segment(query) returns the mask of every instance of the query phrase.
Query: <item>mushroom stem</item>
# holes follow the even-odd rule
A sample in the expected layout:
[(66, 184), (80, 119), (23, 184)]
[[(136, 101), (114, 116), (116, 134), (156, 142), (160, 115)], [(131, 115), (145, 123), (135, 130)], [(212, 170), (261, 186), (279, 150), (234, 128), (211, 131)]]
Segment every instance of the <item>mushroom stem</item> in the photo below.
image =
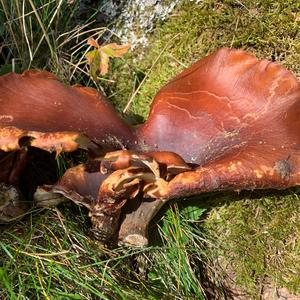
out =
[(102, 203), (99, 205), (95, 205), (88, 215), (91, 217), (92, 227), (92, 231), (95, 237), (100, 241), (105, 244), (115, 244), (115, 239), (117, 235), (117, 231), (119, 226), (119, 221), (121, 212), (121, 208), (127, 200), (120, 201), (118, 201), (118, 204), (114, 203), (113, 207), (111, 207)]
[(148, 231), (149, 223), (160, 209), (167, 201), (164, 199), (156, 199), (154, 200), (146, 199), (141, 202), (137, 201), (132, 201), (129, 206), (126, 207), (126, 209), (123, 220), (120, 227), (118, 239), (118, 245), (128, 245), (134, 247), (144, 247), (148, 245)]

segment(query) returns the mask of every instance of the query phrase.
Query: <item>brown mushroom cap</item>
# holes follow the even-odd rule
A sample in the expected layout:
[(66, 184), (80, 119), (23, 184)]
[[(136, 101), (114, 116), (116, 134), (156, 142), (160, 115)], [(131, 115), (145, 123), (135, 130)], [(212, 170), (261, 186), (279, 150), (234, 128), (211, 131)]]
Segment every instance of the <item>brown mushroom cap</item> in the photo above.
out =
[(71, 168), (67, 170), (57, 183), (51, 186), (47, 185), (40, 188), (35, 194), (35, 201), (41, 206), (47, 205), (48, 200), (51, 200), (51, 195), (45, 195), (48, 193), (54, 194), (52, 198), (58, 198), (54, 195), (61, 194), (66, 198), (78, 204), (83, 205), (90, 209), (93, 207), (96, 202), (101, 184), (106, 179), (107, 175), (104, 175), (99, 172), (99, 162), (95, 161), (95, 162), (84, 165), (82, 164)]
[(0, 77), (0, 127), (14, 127), (22, 130), (42, 132), (59, 132), (63, 131), (78, 132), (86, 134), (89, 138), (97, 140), (98, 143), (104, 145), (108, 148), (113, 149), (119, 148), (121, 144), (127, 146), (134, 142), (134, 136), (131, 129), (118, 115), (112, 106), (106, 101), (101, 93), (91, 88), (67, 86), (58, 81), (53, 74), (43, 71), (28, 71), (20, 75), (14, 73), (10, 73)]
[(139, 128), (139, 138), (145, 140), (146, 144), (155, 146), (159, 149), (171, 149), (189, 161), (200, 165), (195, 171), (182, 173), (175, 177), (164, 191), (160, 197), (165, 198), (191, 195), (209, 191), (229, 189), (282, 188), (300, 184), (300, 85), (294, 75), (280, 66), (265, 60), (259, 61), (253, 56), (241, 50), (222, 49), (196, 63), (179, 75), (162, 89), (156, 96), (148, 119), (144, 126)]
[[(184, 158), (187, 162), (194, 163), (202, 166), (208, 163), (239, 152), (247, 147), (260, 148), (272, 153), (272, 148), (290, 147), (300, 143), (299, 93), (299, 83), (293, 74), (277, 64), (265, 60), (259, 61), (252, 55), (244, 51), (231, 49), (222, 49), (198, 61), (180, 74), (159, 91), (152, 104), (148, 120), (137, 131), (141, 142), (145, 142), (147, 148), (175, 152)], [(281, 159), (288, 158), (289, 153)]]

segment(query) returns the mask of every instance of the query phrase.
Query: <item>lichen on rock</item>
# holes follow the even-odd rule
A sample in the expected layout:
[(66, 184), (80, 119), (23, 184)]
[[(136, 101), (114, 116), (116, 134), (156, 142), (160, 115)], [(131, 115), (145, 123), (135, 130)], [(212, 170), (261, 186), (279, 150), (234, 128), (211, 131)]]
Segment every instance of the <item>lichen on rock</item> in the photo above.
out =
[[(147, 45), (148, 41), (147, 34), (152, 31), (157, 23), (163, 21), (171, 14), (174, 9), (182, 0), (170, 0), (166, 1), (160, 0), (132, 0), (126, 1), (122, 0), (118, 1), (112, 0), (100, 1), (97, 8), (98, 12), (96, 16), (97, 20), (109, 27), (113, 35), (119, 36), (124, 43), (130, 42), (133, 48)], [(81, 11), (84, 12), (90, 6), (89, 1), (85, 1), (86, 3), (81, 3)]]

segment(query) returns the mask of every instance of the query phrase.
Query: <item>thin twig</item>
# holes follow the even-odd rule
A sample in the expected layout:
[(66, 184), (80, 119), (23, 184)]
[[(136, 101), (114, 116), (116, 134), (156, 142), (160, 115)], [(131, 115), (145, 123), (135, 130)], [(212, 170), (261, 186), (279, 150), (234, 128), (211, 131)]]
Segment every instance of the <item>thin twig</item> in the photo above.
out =
[(27, 34), (26, 24), (25, 19), (25, 0), (23, 0), (22, 3), (22, 25), (23, 27), (25, 40), (28, 47), (29, 54), (30, 58), (30, 63), (33, 59), (33, 57), (29, 41)]

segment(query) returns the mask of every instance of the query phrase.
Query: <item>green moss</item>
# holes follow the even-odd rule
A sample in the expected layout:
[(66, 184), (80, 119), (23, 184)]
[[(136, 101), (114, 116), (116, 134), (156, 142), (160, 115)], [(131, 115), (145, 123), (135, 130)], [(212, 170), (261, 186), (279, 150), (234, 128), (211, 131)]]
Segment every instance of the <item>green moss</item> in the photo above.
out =
[(300, 292), (299, 266), (300, 258), (300, 203), (298, 195), (290, 191), (283, 194), (265, 194), (262, 198), (258, 192), (253, 195), (249, 195), (243, 198), (236, 196), (231, 196), (226, 198), (226, 204), (218, 208), (212, 209), (209, 216), (205, 221), (204, 229), (211, 235), (219, 239), (220, 246), (217, 251), (219, 256), (224, 259), (223, 265), (229, 274), (234, 274), (237, 284), (244, 288), (253, 296), (258, 294), (262, 285), (270, 282), (276, 287), (286, 287), (296, 294)]

